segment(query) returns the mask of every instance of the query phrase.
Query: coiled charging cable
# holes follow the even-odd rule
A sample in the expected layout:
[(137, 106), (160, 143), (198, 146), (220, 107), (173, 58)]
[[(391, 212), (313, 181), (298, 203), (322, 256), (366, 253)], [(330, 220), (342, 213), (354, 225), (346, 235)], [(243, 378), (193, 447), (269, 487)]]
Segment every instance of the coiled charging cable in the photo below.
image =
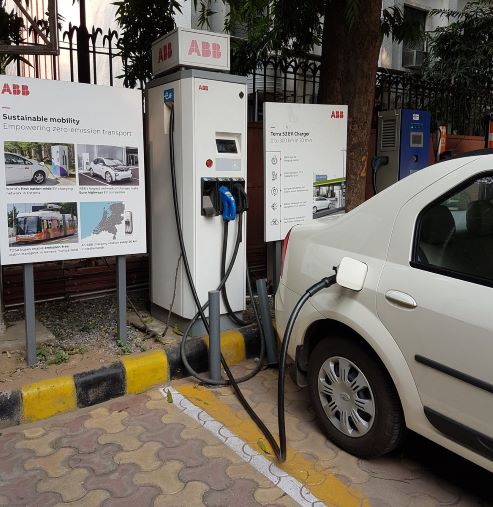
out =
[[(306, 291), (296, 304), (288, 320), (282, 343), (279, 365), (278, 388), (278, 419), (279, 445), (273, 435), (244, 397), (227, 363), (221, 353), (221, 364), (229, 381), (212, 382), (212, 379), (201, 377), (189, 366), (188, 361), (184, 362), (185, 367), (190, 374), (204, 383), (216, 385), (230, 385), (234, 391), (245, 410), (266, 438), (279, 462), (283, 463), (286, 459), (286, 436), (284, 406), (285, 378), (288, 345), (295, 322), (303, 306), (309, 298), (321, 290), (336, 283), (336, 276), (332, 275), (323, 279), (312, 286)], [(198, 296), (191, 272), (184, 242), (180, 212), (178, 203), (177, 182), (174, 155), (174, 107), (172, 103), (170, 115), (170, 160), (174, 209), (180, 248), (189, 285), (201, 319), (206, 330), (209, 334), (209, 325), (203, 310), (208, 306), (201, 304)], [(238, 237), (241, 239), (241, 213), (238, 220), (239, 232), (233, 255), (225, 275), (221, 281), (220, 285), (225, 283), (233, 267), (239, 245)], [(182, 360), (187, 355), (183, 353), (185, 349), (185, 334), (182, 340)], [(252, 302), (256, 316), (258, 315), (253, 297)], [(261, 369), (261, 361), (258, 362), (256, 374)], [(247, 276), (249, 291), (251, 291), (251, 283)], [(226, 244), (223, 237), (223, 253)], [(253, 377), (253, 372), (249, 374), (249, 378)], [(263, 350), (264, 345), (262, 340), (261, 349)]]

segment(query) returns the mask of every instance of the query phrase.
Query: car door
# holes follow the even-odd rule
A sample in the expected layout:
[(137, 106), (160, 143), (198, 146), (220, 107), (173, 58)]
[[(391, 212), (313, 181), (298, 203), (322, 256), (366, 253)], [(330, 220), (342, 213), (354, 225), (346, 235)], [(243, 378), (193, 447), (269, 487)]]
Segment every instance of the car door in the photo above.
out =
[(377, 295), (377, 309), (379, 317), (391, 334), (404, 354), (414, 377), (428, 421), (437, 429), (451, 439), (493, 460), (493, 321), (491, 317), (493, 308), (493, 172), (475, 174), (471, 168), (460, 177), (460, 170), (430, 186), (405, 204), (397, 216), (390, 243), (387, 261), (382, 272)]
[(93, 163), (94, 173), (97, 175), (102, 176), (103, 174), (103, 169), (102, 171), (103, 163), (102, 159), (98, 158), (99, 159), (95, 159)]
[(30, 181), (32, 177), (31, 173), (32, 163), (29, 161), (19, 156), (12, 154), (7, 154), (4, 156), (9, 157), (8, 171), (6, 166), (6, 172), (7, 184), (12, 183), (20, 183)]

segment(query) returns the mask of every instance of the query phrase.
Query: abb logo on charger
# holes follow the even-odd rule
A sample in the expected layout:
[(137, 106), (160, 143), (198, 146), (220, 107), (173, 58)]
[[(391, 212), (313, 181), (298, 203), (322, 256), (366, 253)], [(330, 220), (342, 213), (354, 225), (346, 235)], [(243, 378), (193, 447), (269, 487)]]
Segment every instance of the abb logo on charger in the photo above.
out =
[(4, 83), (0, 92), (3, 96), (4, 94), (13, 95), (19, 95), (26, 96), (30, 95), (29, 85), (21, 85), (15, 84), (9, 85), (8, 83)]
[(344, 117), (344, 111), (337, 111), (333, 110), (330, 117), (332, 118), (339, 119), (343, 119)]
[(216, 43), (210, 43), (207, 41), (202, 41), (200, 48), (197, 40), (193, 39), (191, 42), (188, 52), (188, 56), (195, 55), (200, 57), (207, 58), (220, 59), (222, 55), (221, 48), (220, 44)]
[(227, 71), (230, 67), (230, 41), (228, 35), (202, 31), (178, 28), (158, 40), (152, 45), (152, 52), (153, 74), (158, 75), (171, 69), (179, 67), (211, 68), (215, 70), (220, 70)]
[(172, 43), (170, 42), (171, 43), (163, 44), (163, 46), (159, 48), (158, 57), (158, 62), (163, 62), (167, 60), (172, 57), (173, 53), (172, 48)]

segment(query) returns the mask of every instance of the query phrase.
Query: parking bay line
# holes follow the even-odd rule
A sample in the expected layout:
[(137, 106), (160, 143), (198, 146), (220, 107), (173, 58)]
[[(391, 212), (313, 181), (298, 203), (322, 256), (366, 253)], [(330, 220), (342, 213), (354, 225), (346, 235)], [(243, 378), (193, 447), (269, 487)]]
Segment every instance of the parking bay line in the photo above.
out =
[[(211, 391), (201, 386), (188, 384), (179, 386), (175, 389), (171, 387), (159, 389), (165, 398), (169, 389), (172, 396), (174, 405), (181, 411), (191, 417), (212, 433), (239, 456), (299, 504), (303, 506), (321, 507), (325, 505), (335, 505), (370, 507), (370, 503), (363, 494), (352, 486), (347, 486), (332, 474), (318, 469), (312, 461), (307, 459), (298, 451), (288, 448), (286, 463), (276, 464), (273, 452), (254, 422), (248, 419), (240, 419), (228, 405), (221, 403)], [(265, 453), (266, 448), (270, 450), (270, 454)], [(260, 441), (264, 450), (259, 446)], [(230, 428), (234, 428), (234, 434)]]
[[(98, 184), (102, 184), (101, 183), (108, 186), (112, 186), (104, 181), (98, 180), (86, 174), (83, 174), (83, 176), (88, 178), (92, 180), (97, 182)], [(80, 176), (79, 178), (79, 186), (80, 184)], [(84, 186), (83, 184), (82, 186)]]

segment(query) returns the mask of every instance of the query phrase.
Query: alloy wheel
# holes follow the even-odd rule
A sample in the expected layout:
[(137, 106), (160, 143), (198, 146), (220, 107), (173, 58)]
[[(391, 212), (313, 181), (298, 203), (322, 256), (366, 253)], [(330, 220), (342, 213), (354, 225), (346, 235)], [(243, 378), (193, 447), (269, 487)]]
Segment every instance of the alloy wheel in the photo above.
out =
[(375, 406), (373, 393), (368, 380), (358, 366), (346, 358), (338, 356), (334, 356), (327, 359), (321, 366), (318, 377), (318, 392), (323, 409), (330, 422), (343, 434), (350, 437), (360, 437), (366, 434), (372, 427), (375, 417)]

